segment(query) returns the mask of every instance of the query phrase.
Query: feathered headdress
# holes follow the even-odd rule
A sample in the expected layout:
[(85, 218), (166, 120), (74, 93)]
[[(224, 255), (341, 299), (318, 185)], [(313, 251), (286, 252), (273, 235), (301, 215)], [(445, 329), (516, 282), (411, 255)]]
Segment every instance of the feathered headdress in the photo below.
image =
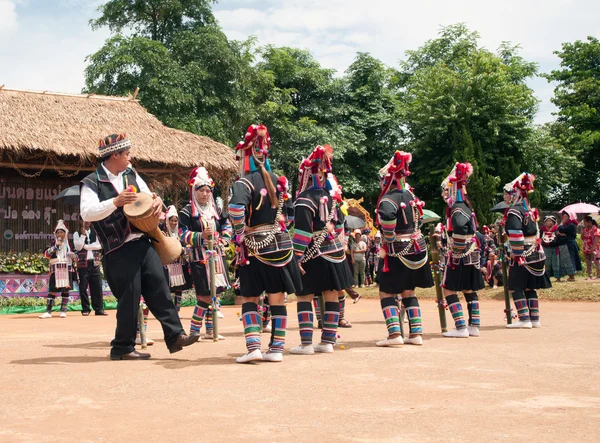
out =
[(55, 235), (58, 230), (63, 230), (67, 236), (69, 232), (69, 231), (64, 222), (62, 219), (59, 219), (55, 228), (53, 232), (54, 232)]
[(332, 172), (332, 165), (333, 149), (330, 145), (320, 146), (321, 145), (315, 147), (309, 156), (301, 161), (298, 174), (299, 184), (298, 194), (299, 194), (308, 188), (310, 178), (312, 178), (312, 188), (321, 189), (327, 189), (327, 179), (328, 173)]
[(528, 199), (528, 195), (534, 191), (534, 187), (533, 184), (536, 179), (535, 175), (525, 172), (509, 183), (504, 186), (504, 191), (510, 194), (512, 199), (512, 205), (517, 204), (523, 202), (528, 209), (529, 204)]
[[(216, 206), (212, 192), (214, 189), (214, 182), (204, 167), (196, 167), (191, 171), (188, 183), (190, 187), (190, 202), (192, 209), (192, 216), (197, 217), (201, 214), (204, 216), (212, 216), (217, 217), (218, 212), (217, 211)], [(204, 186), (208, 186), (211, 191), (211, 195), (208, 204), (208, 208), (202, 210), (200, 204), (197, 199), (195, 191)]]
[(453, 206), (455, 202), (462, 202), (467, 193), (466, 186), (474, 170), (472, 164), (468, 163), (459, 163), (457, 162), (448, 176), (443, 181), (441, 185), (443, 191), (447, 192), (446, 201), (449, 207)]
[(66, 258), (71, 251), (69, 243), (68, 238), (69, 231), (66, 225), (62, 219), (59, 219), (55, 228), (54, 227), (55, 242), (57, 239), (56, 235), (57, 231), (61, 230), (65, 232), (65, 236), (62, 245), (63, 247), (59, 249), (58, 254), (61, 258)]
[(236, 154), (236, 158), (239, 162), (240, 166), (239, 173), (241, 177), (251, 172), (257, 171), (257, 163), (262, 163), (267, 171), (271, 171), (270, 164), (268, 158), (268, 152), (270, 148), (271, 139), (268, 130), (266, 126), (262, 124), (258, 125), (254, 124), (249, 126), (243, 140), (239, 142), (235, 148)]
[(412, 154), (402, 151), (396, 151), (392, 157), (384, 167), (380, 169), (379, 173), (380, 179), (381, 193), (378, 200), (377, 207), (379, 206), (379, 202), (384, 195), (388, 192), (394, 182), (398, 189), (402, 190), (406, 189), (406, 183), (405, 178), (410, 175), (409, 165), (412, 160)]

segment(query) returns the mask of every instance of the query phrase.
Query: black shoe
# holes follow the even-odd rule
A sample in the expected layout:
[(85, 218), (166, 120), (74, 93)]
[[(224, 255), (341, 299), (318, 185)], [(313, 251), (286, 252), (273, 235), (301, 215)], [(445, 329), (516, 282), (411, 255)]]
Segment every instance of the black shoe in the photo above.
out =
[(104, 311), (97, 311), (96, 310), (95, 315), (100, 316), (109, 316), (107, 315), (109, 314)]
[(132, 352), (124, 354), (111, 354), (110, 356), (110, 360), (146, 360), (150, 358), (152, 356), (148, 353), (142, 353), (135, 351)]
[(183, 347), (188, 346), (195, 343), (200, 339), (200, 335), (195, 335), (197, 334), (191, 335), (181, 334), (173, 345), (168, 348), (170, 353), (175, 353), (181, 351)]

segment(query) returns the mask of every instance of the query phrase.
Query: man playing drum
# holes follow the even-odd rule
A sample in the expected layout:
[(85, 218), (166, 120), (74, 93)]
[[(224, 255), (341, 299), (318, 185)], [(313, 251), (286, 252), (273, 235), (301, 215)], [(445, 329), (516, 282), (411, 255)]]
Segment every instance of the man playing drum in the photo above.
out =
[(130, 224), (123, 210), (125, 205), (136, 201), (136, 191), (152, 195), (152, 216), (158, 219), (162, 206), (162, 200), (150, 191), (147, 185), (129, 165), (131, 143), (125, 134), (114, 134), (98, 141), (100, 164), (96, 171), (81, 180), (81, 197), (80, 206), (82, 219), (91, 222), (104, 251), (103, 264), (105, 275), (112, 292), (118, 300), (117, 315), (117, 325), (110, 355), (111, 360), (133, 360), (150, 358), (150, 354), (140, 353), (134, 350), (136, 333), (137, 314), (142, 293), (149, 309), (162, 326), (166, 345), (172, 354), (197, 341), (199, 337), (191, 337), (185, 334), (170, 295), (169, 285), (165, 278), (160, 258), (150, 242), (149, 238)]

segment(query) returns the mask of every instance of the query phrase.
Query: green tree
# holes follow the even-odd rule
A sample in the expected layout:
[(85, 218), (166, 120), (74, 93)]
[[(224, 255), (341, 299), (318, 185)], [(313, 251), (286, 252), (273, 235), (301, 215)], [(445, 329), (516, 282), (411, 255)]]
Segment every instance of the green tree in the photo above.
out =
[[(208, 136), (231, 146), (237, 142), (240, 133), (256, 114), (252, 105), (256, 71), (252, 67), (255, 52), (253, 39), (243, 42), (230, 41), (214, 21), (210, 7), (211, 1), (199, 0), (111, 0), (100, 8), (102, 16), (92, 22), (93, 27), (105, 26), (117, 33), (107, 40), (102, 48), (87, 58), (85, 92), (113, 95), (125, 95), (140, 87), (139, 99), (141, 104), (168, 126)], [(127, 36), (120, 34), (124, 29), (132, 32)]]
[[(406, 105), (405, 123), (408, 133), (407, 148), (414, 153), (414, 184), (418, 193), (427, 199), (439, 199), (439, 186), (455, 160), (466, 161), (458, 156), (461, 152), (455, 140), (458, 133), (463, 140), (472, 140), (477, 168), (487, 186), (492, 186), (477, 196), (482, 202), (473, 202), (484, 210), (497, 198), (488, 176), (494, 177), (494, 183), (505, 183), (517, 176), (523, 161), (524, 142), (529, 138), (538, 102), (525, 81), (536, 73), (536, 65), (525, 61), (518, 54), (518, 48), (505, 42), (496, 54), (478, 46), (479, 35), (459, 23), (442, 29), (438, 38), (427, 42), (419, 49), (407, 52), (408, 58), (402, 63), (398, 79), (402, 88), (400, 98)], [(479, 216), (488, 219), (480, 210)]]
[(557, 123), (553, 129), (566, 151), (575, 153), (582, 165), (569, 183), (563, 188), (562, 203), (570, 203), (574, 201), (600, 202), (600, 131), (600, 41), (594, 37), (588, 37), (586, 41), (577, 41), (573, 43), (563, 43), (561, 51), (554, 52), (561, 60), (561, 69), (555, 70), (545, 77), (556, 84), (552, 101), (559, 109)]

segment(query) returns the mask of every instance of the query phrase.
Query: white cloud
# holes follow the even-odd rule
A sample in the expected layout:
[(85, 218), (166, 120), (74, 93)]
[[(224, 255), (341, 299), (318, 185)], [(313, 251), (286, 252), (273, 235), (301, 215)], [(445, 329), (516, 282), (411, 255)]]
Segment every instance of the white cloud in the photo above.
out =
[(7, 38), (8, 34), (16, 30), (18, 26), (16, 8), (16, 0), (0, 0), (0, 47), (2, 44), (3, 38)]
[[(336, 69), (340, 73), (344, 72), (358, 51), (370, 53), (389, 65), (396, 66), (408, 49), (416, 49), (429, 39), (435, 38), (441, 26), (464, 22), (471, 29), (480, 32), (482, 45), (493, 51), (505, 40), (521, 46), (523, 58), (540, 63), (541, 69), (548, 70), (558, 68), (558, 59), (553, 53), (563, 42), (585, 39), (587, 35), (600, 36), (600, 2), (593, 0), (493, 0), (423, 0), (419, 2), (388, 0), (283, 0), (267, 3), (257, 0), (240, 2), (222, 1), (217, 8), (216, 15), (228, 36), (239, 39), (255, 34), (261, 44), (296, 46), (310, 50), (323, 66)], [(538, 122), (549, 121), (553, 107), (549, 101), (553, 88), (541, 78), (529, 82), (541, 100)]]

